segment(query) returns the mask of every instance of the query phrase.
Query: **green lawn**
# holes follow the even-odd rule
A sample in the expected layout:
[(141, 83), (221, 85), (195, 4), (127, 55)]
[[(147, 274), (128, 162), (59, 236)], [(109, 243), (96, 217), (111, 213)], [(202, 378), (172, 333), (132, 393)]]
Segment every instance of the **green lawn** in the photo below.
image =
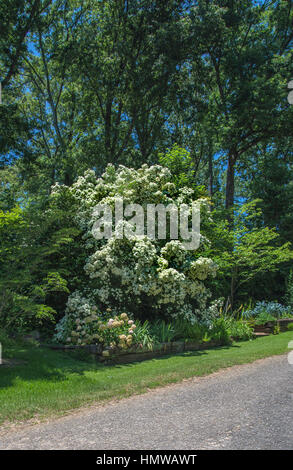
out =
[(145, 393), (147, 389), (180, 381), (185, 378), (205, 375), (229, 366), (251, 362), (257, 359), (288, 352), (288, 342), (293, 339), (293, 332), (288, 332), (275, 336), (271, 336), (210, 350), (186, 353), (154, 359), (139, 363), (111, 366), (105, 366), (73, 357), (68, 353), (54, 351), (33, 346), (10, 346), (4, 350), (4, 357), (14, 357), (27, 363), (13, 367), (0, 367), (0, 423), (20, 420), (25, 420), (35, 416), (42, 417), (53, 415), (59, 415), (65, 411), (95, 402), (124, 397), (139, 393)]

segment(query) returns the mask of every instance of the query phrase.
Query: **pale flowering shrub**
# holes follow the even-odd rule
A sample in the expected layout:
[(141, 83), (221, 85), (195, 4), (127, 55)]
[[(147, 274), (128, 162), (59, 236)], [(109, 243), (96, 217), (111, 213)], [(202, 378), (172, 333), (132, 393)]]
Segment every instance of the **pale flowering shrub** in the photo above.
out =
[(134, 333), (136, 328), (136, 324), (134, 322), (126, 313), (122, 313), (111, 318), (103, 322), (101, 320), (98, 324), (98, 332), (96, 336), (96, 339), (108, 348), (113, 349), (127, 349), (134, 345)]
[(104, 312), (99, 312), (95, 306), (91, 305), (91, 301), (81, 296), (79, 292), (74, 292), (69, 298), (65, 315), (57, 325), (54, 339), (58, 342), (69, 345), (83, 346), (90, 345), (100, 345), (106, 349), (125, 349), (129, 348), (134, 344), (133, 337), (136, 327), (135, 322), (124, 312), (120, 314), (116, 314), (109, 308)]
[[(113, 210), (116, 201), (123, 200), (124, 204), (136, 203), (146, 208), (147, 204), (179, 205), (183, 203), (191, 206), (197, 203), (201, 206), (201, 219), (210, 217), (208, 199), (195, 200), (193, 188), (176, 188), (172, 182), (171, 174), (168, 169), (158, 165), (149, 166), (145, 164), (137, 170), (120, 166), (116, 169), (113, 165), (108, 165), (104, 174), (99, 179), (92, 170), (87, 171), (71, 188), (55, 185), (52, 191), (52, 198), (56, 204), (67, 196), (76, 208), (76, 220), (82, 232), (83, 251), (87, 254), (81, 283), (90, 293), (91, 302), (80, 293), (71, 295), (67, 305), (68, 325), (74, 315), (81, 320), (92, 315), (92, 305), (98, 305), (101, 310), (113, 305), (119, 311), (128, 311), (136, 318), (170, 318), (183, 317), (193, 322), (200, 320), (208, 310), (208, 302), (210, 295), (203, 281), (216, 275), (216, 265), (211, 259), (200, 256), (201, 246), (198, 251), (189, 251), (185, 249), (182, 240), (171, 240), (167, 233), (167, 240), (155, 240), (134, 234), (129, 238), (119, 238), (113, 234), (111, 239), (96, 240), (92, 233), (92, 227), (96, 220), (93, 209), (98, 204), (108, 204)], [(76, 336), (82, 343), (89, 341), (90, 335), (88, 327), (82, 337)], [(57, 333), (66, 327), (64, 318), (57, 327)], [(202, 245), (206, 246), (210, 242), (202, 236)], [(127, 220), (122, 223), (127, 228)]]
[[(87, 339), (89, 332), (88, 323), (86, 319), (93, 318), (98, 318), (96, 313), (97, 311), (93, 301), (86, 297), (78, 291), (76, 291), (69, 296), (65, 313), (65, 315), (56, 326), (56, 333), (54, 337), (56, 341), (61, 343), (70, 342), (74, 343), (73, 337), (81, 343), (87, 344)], [(82, 325), (84, 327), (81, 332)], [(72, 332), (74, 333), (72, 338)]]

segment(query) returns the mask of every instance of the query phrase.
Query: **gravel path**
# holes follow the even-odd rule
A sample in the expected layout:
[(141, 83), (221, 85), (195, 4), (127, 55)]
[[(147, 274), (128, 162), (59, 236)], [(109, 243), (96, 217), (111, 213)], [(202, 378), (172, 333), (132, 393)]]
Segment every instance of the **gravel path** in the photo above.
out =
[(233, 367), (204, 378), (195, 379), (110, 404), (80, 411), (48, 423), (28, 427), (0, 436), (0, 449), (116, 449), (120, 450), (131, 449), (158, 450), (177, 449), (181, 450), (206, 449), (293, 449), (293, 367), (287, 363), (287, 356), (277, 356), (246, 365)]

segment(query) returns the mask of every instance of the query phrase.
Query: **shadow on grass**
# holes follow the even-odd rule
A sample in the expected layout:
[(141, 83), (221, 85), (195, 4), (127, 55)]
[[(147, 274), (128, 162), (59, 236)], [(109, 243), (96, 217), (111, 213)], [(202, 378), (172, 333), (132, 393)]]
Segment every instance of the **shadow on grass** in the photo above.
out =
[[(67, 380), (69, 374), (83, 375), (87, 371), (99, 369), (99, 365), (91, 362), (87, 362), (70, 357), (68, 353), (52, 351), (52, 350), (29, 345), (23, 347), (7, 350), (7, 357), (3, 351), (3, 356), (16, 361), (15, 366), (7, 367), (0, 367), (0, 390), (5, 387), (14, 386), (15, 380), (34, 381), (38, 381), (42, 380), (46, 381), (59, 382)], [(21, 362), (18, 365), (17, 361)]]
[(24, 361), (24, 364), (19, 364), (12, 367), (0, 367), (0, 390), (14, 385), (16, 380), (31, 381), (60, 382), (68, 380), (68, 376), (73, 374), (81, 376), (90, 371), (102, 371), (106, 373), (108, 370), (112, 372), (116, 369), (136, 367), (140, 363), (149, 363), (153, 362), (155, 364), (159, 361), (179, 358), (202, 357), (208, 355), (209, 351), (219, 350), (232, 350), (230, 349), (240, 347), (232, 343), (232, 345), (220, 346), (205, 350), (187, 351), (179, 353), (160, 355), (142, 360), (130, 362), (101, 364), (93, 360), (89, 356), (74, 354), (67, 352), (51, 350), (47, 348), (41, 348), (34, 346), (30, 346), (15, 348), (9, 351), (9, 358), (13, 354), (14, 358), (19, 361)]
[(181, 357), (181, 358), (188, 357), (200, 357), (208, 355), (209, 351), (213, 351), (230, 350), (235, 348), (237, 349), (241, 347), (239, 345), (232, 343), (234, 344), (220, 346), (216, 346), (212, 348), (205, 349), (192, 351), (186, 351), (177, 353), (163, 354), (158, 354), (155, 356), (150, 358), (144, 359), (128, 362), (126, 358), (125, 359), (126, 362), (118, 363), (114, 363), (116, 362), (106, 364), (102, 367), (106, 367), (115, 368), (113, 367), (119, 368), (123, 366), (131, 367), (132, 365), (136, 365), (140, 363), (152, 362), (156, 362), (159, 360), (168, 360)]

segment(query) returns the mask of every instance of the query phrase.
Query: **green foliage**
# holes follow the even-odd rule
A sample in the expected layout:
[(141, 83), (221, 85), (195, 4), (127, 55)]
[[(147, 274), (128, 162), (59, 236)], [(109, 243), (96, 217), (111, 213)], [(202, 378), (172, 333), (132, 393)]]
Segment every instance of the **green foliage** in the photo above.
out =
[(283, 141), (269, 145), (262, 145), (252, 154), (253, 165), (255, 169), (251, 175), (247, 170), (247, 180), (243, 182), (244, 186), (243, 191), (248, 192), (247, 197), (250, 199), (260, 199), (259, 205), (262, 211), (262, 220), (264, 225), (272, 228), (276, 228), (282, 240), (287, 241), (293, 241), (292, 232), (293, 213), (292, 212), (293, 192), (292, 175), (292, 168), (288, 161), (291, 161), (292, 153), (292, 144), (289, 139), (284, 139)]
[(45, 292), (62, 292), (69, 293), (69, 290), (67, 286), (67, 281), (61, 277), (60, 273), (56, 272), (50, 272), (44, 280), (45, 283), (43, 288)]
[(53, 322), (54, 321), (54, 317), (56, 313), (56, 312), (52, 307), (42, 304), (38, 305), (37, 305), (35, 309), (36, 311), (35, 316), (36, 320), (40, 320), (42, 324), (43, 319), (44, 320), (48, 320)]
[(180, 147), (176, 143), (165, 154), (161, 153), (159, 155), (159, 163), (163, 166), (169, 168), (172, 174), (172, 179), (177, 189), (183, 188), (185, 186), (189, 187), (194, 189), (197, 197), (206, 196), (206, 191), (204, 186), (197, 186), (195, 179), (195, 164), (191, 157), (190, 152), (185, 149)]
[(212, 326), (206, 335), (206, 339), (210, 338), (212, 340), (220, 343), (221, 344), (229, 344), (232, 342), (230, 332), (229, 325), (224, 317), (220, 317), (213, 322)]
[(69, 292), (68, 284), (65, 276), (72, 272), (72, 268), (79, 258), (69, 259), (69, 244), (74, 253), (73, 242), (79, 231), (73, 226), (65, 227), (69, 221), (68, 212), (36, 208), (34, 203), (23, 208), (16, 207), (8, 211), (0, 210), (0, 315), (2, 326), (11, 331), (27, 331), (34, 328), (45, 327), (54, 322), (58, 313), (62, 311)]
[(288, 277), (287, 282), (285, 299), (286, 303), (292, 310), (293, 312), (293, 271), (291, 270)]
[(186, 320), (182, 319), (177, 319), (174, 325), (175, 334), (174, 337), (175, 340), (184, 340), (201, 341), (204, 336), (206, 331), (206, 327), (203, 326), (198, 323), (192, 323)]
[(273, 334), (276, 335), (280, 334), (281, 330), (279, 325), (275, 325), (273, 330)]
[(175, 326), (171, 323), (165, 323), (167, 322), (161, 320), (157, 320), (151, 327), (151, 333), (157, 342), (161, 343), (165, 343), (173, 341), (176, 334)]
[(247, 322), (239, 320), (235, 320), (234, 318), (228, 317), (226, 321), (227, 321), (227, 323), (229, 334), (233, 339), (234, 340), (241, 341), (245, 341), (253, 338), (253, 329)]
[(213, 257), (219, 267), (219, 280), (227, 280), (230, 286), (230, 302), (233, 308), (240, 292), (242, 296), (258, 276), (265, 273), (276, 272), (283, 263), (286, 263), (293, 259), (293, 253), (290, 243), (280, 244), (279, 235), (276, 230), (268, 227), (258, 227), (257, 222), (262, 213), (258, 205), (258, 201), (253, 201), (240, 206), (235, 216), (233, 230), (230, 230), (227, 222), (221, 221), (218, 223), (217, 216), (208, 229), (211, 234), (209, 236), (212, 242), (211, 248), (208, 248), (206, 254)]
[(15, 340), (8, 336), (6, 332), (1, 328), (0, 331), (0, 343), (2, 346), (2, 355), (5, 350), (9, 348), (10, 349), (14, 348), (18, 343), (19, 346), (19, 341), (17, 344), (16, 340)]
[(154, 339), (151, 326), (148, 320), (146, 320), (142, 323), (141, 321), (136, 322), (136, 327), (137, 326), (134, 332), (134, 340), (135, 344), (142, 348), (146, 349), (151, 350), (153, 349)]
[(277, 321), (277, 319), (267, 312), (265, 311), (264, 311), (258, 315), (254, 320), (254, 324), (257, 325), (264, 325), (268, 323), (276, 323)]
[(231, 344), (231, 337), (235, 340), (247, 340), (252, 338), (253, 334), (253, 330), (247, 323), (240, 320), (235, 320), (234, 318), (222, 316), (214, 319), (208, 327), (202, 324), (190, 324), (189, 322), (177, 320), (174, 325), (175, 332), (174, 337), (180, 339), (196, 341), (200, 342), (215, 341), (224, 344)]

